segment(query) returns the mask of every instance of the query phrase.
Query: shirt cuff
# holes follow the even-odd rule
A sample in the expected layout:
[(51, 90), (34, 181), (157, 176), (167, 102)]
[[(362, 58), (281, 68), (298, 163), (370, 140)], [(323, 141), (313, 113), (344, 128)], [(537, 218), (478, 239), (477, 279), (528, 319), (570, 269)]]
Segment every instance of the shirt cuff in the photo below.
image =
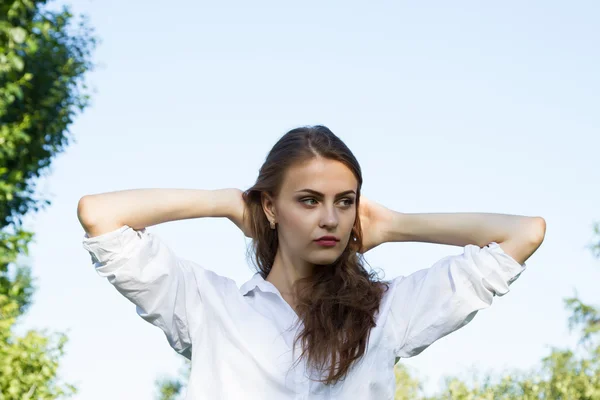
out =
[(139, 231), (139, 233), (128, 225), (124, 225), (118, 229), (96, 236), (90, 238), (86, 232), (83, 238), (82, 246), (91, 254), (92, 262), (96, 268), (100, 267), (108, 263), (124, 253), (126, 246), (133, 241), (138, 234), (144, 232), (145, 228)]

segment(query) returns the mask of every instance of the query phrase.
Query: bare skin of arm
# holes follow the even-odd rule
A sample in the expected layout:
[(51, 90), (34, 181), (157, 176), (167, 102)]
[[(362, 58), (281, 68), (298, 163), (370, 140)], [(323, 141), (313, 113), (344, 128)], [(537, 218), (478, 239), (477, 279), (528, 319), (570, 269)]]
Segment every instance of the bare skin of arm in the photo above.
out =
[(157, 189), (135, 189), (88, 195), (81, 198), (78, 204), (77, 213), (79, 221), (89, 237), (98, 236), (127, 225), (137, 230), (150, 226), (166, 222), (186, 219), (208, 217), (226, 217), (231, 219), (239, 203), (240, 190), (231, 188), (211, 190), (193, 189)]
[(488, 213), (403, 213), (394, 211), (366, 198), (361, 195), (360, 208), (361, 224), (363, 228), (363, 240), (364, 252), (386, 242), (422, 242), (460, 246), (472, 244), (482, 247), (492, 242), (498, 243), (504, 251), (520, 263), (524, 263), (539, 247), (544, 239), (546, 228), (546, 221), (540, 216), (533, 217), (517, 215)]

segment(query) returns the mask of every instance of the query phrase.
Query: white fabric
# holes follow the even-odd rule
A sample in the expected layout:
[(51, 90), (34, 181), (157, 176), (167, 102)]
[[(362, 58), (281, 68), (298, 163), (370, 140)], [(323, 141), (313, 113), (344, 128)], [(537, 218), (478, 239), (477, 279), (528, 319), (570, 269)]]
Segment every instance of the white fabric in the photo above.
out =
[(83, 246), (90, 254), (97, 273), (108, 280), (118, 291), (136, 305), (136, 311), (142, 318), (163, 330), (172, 348), (192, 361), (186, 399), (253, 399), (268, 400), (297, 399), (355, 399), (372, 400), (393, 399), (395, 390), (394, 365), (397, 357), (410, 357), (418, 354), (435, 341), (468, 323), (479, 310), (490, 306), (494, 295), (503, 295), (509, 291), (509, 286), (527, 266), (512, 259), (495, 241), (482, 248), (475, 245), (466, 245), (462, 254), (445, 257), (430, 267), (393, 279), (390, 289), (384, 296), (376, 318), (377, 326), (372, 330), (365, 355), (352, 367), (345, 380), (331, 387), (310, 380), (304, 361), (291, 368), (300, 353), (300, 342), (292, 355), (293, 338), (300, 328), (291, 329), (297, 319), (297, 315), (274, 286), (257, 273), (239, 288), (233, 280), (218, 274), (194, 262), (180, 258), (156, 235), (146, 229), (135, 230), (126, 225), (118, 229), (92, 238), (84, 235)]

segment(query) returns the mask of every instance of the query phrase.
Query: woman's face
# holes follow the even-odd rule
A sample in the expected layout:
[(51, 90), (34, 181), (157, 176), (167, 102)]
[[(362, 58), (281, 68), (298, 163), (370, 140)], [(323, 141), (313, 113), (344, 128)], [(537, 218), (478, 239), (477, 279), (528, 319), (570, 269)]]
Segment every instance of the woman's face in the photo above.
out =
[[(277, 223), (279, 250), (283, 252), (284, 257), (293, 260), (299, 260), (318, 265), (332, 264), (342, 253), (348, 244), (356, 216), (356, 197), (358, 182), (351, 170), (345, 164), (334, 160), (317, 157), (307, 162), (293, 166), (287, 170), (280, 192), (271, 204), (274, 218)], [(335, 236), (338, 240), (333, 247), (322, 246), (314, 240), (324, 236)]]

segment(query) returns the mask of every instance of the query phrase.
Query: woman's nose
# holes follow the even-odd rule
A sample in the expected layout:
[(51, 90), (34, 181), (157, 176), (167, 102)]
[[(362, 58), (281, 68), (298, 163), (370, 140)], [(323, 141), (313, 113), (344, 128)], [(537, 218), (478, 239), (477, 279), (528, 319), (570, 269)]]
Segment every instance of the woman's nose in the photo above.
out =
[(338, 216), (335, 207), (331, 206), (332, 207), (324, 207), (324, 211), (321, 220), (321, 225), (324, 226), (331, 227), (329, 228), (336, 227), (338, 224)]

